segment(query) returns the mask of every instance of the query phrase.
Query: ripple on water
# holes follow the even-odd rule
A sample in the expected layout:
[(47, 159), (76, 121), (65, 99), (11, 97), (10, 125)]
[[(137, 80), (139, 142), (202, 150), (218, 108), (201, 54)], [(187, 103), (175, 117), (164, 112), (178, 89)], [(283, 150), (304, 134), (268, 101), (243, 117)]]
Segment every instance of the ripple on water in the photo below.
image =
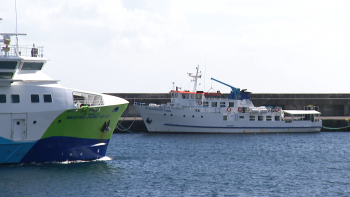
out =
[(275, 134), (253, 135), (202, 134), (198, 135), (190, 134), (113, 134), (107, 153), (109, 159), (92, 162), (61, 164), (53, 164), (0, 166), (0, 190), (12, 196), (33, 195), (70, 196), (94, 196), (99, 195), (118, 196), (221, 196), (226, 195), (241, 196), (319, 196), (350, 195), (349, 187), (350, 181), (349, 143), (350, 133), (318, 133), (314, 134)]

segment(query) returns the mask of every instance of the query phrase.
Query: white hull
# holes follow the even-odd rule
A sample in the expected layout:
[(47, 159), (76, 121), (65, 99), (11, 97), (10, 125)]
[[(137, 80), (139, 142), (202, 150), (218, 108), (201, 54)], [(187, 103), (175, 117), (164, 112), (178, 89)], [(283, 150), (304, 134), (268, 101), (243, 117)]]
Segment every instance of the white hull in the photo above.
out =
[[(316, 132), (320, 132), (322, 125), (322, 121), (313, 122), (309, 120), (288, 122), (284, 121), (249, 121), (249, 114), (227, 113), (228, 117), (228, 120), (223, 120), (223, 113), (212, 113), (192, 111), (181, 109), (177, 109), (157, 107), (151, 107), (144, 105), (135, 105), (145, 124), (149, 132), (154, 133), (293, 133)], [(238, 119), (237, 116), (246, 116), (242, 119)]]

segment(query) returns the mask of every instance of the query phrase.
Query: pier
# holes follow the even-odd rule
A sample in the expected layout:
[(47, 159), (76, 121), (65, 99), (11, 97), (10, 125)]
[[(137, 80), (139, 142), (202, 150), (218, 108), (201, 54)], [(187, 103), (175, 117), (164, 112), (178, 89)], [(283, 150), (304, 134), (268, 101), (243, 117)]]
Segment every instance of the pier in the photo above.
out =
[[(255, 106), (279, 106), (285, 110), (304, 109), (305, 106), (317, 106), (322, 114), (321, 117), (324, 128), (320, 131), (350, 131), (350, 128), (345, 128), (349, 126), (350, 114), (350, 94), (340, 93), (311, 94), (291, 93), (287, 94), (281, 93), (277, 94), (267, 93), (251, 93), (250, 97)], [(107, 94), (123, 98), (129, 101), (130, 103), (121, 118), (119, 122), (126, 129), (120, 128), (121, 129), (116, 128), (114, 132), (120, 132), (120, 129), (136, 132), (148, 132), (142, 120), (142, 119), (133, 105), (134, 102), (139, 102), (161, 104), (165, 104), (170, 101), (170, 95), (167, 93), (105, 93)], [(330, 128), (343, 128), (341, 129), (325, 129)], [(132, 125), (128, 130), (127, 128), (132, 124)]]

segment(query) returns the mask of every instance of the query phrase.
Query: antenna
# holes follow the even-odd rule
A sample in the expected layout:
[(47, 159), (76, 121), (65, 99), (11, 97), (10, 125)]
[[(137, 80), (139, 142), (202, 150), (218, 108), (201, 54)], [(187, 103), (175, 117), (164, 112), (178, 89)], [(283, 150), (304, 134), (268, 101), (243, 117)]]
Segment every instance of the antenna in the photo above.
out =
[(18, 56), (18, 42), (17, 29), (17, 11), (16, 0), (15, 1), (15, 6), (16, 20), (16, 52)]
[(2, 18), (0, 18), (0, 23), (1, 27), (0, 28), (2, 27), (4, 31), (5, 33), (6, 31), (6, 30), (2, 23), (1, 22)]
[(205, 64), (204, 77), (204, 89), (203, 89), (205, 92), (205, 83), (206, 69), (206, 53), (205, 56)]

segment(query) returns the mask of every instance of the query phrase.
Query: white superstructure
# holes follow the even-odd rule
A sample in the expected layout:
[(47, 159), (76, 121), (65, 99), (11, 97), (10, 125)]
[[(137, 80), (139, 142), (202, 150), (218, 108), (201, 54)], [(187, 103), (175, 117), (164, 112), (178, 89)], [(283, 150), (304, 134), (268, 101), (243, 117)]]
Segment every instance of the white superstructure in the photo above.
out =
[[(232, 88), (230, 95), (221, 94), (219, 91), (211, 93), (196, 90), (197, 81), (196, 79), (200, 77), (197, 66), (197, 73), (195, 77), (194, 88), (192, 92), (188, 91), (181, 91), (177, 88), (174, 90), (170, 91), (171, 99), (169, 103), (159, 105), (155, 104), (137, 103), (133, 103), (144, 121), (149, 132), (158, 132), (165, 133), (170, 132), (175, 133), (179, 132), (192, 133), (272, 133), (295, 132), (319, 132), (322, 126), (322, 122), (320, 119), (320, 112), (313, 110), (284, 110), (280, 107), (271, 107), (265, 106), (255, 107), (249, 97), (248, 93), (212, 78), (213, 80)], [(193, 77), (190, 73), (190, 77)]]

